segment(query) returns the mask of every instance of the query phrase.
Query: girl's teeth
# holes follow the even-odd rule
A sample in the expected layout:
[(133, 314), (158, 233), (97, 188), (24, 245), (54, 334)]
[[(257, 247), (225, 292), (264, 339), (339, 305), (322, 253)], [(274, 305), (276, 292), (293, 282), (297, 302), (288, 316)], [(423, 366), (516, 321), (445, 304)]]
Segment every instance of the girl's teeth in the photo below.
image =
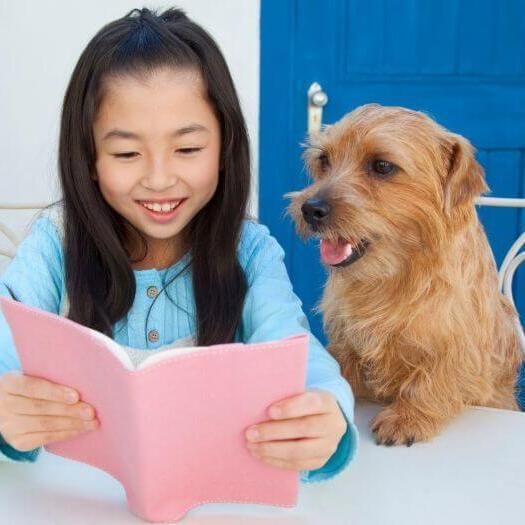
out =
[(163, 203), (162, 205), (158, 203), (142, 203), (143, 206), (151, 210), (158, 212), (163, 212), (165, 213), (170, 211), (174, 209), (181, 202), (179, 201), (175, 201), (177, 202), (169, 203)]

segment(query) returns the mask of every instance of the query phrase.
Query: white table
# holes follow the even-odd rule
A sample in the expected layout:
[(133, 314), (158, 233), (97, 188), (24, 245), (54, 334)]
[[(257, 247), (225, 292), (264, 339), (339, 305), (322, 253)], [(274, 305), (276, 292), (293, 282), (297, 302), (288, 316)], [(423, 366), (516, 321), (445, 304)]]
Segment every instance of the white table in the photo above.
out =
[[(300, 486), (298, 506), (292, 510), (257, 505), (211, 504), (192, 509), (180, 523), (187, 525), (413, 525), (439, 524), (454, 525), (516, 524), (525, 522), (525, 414), (486, 408), (472, 408), (457, 418), (432, 442), (405, 447), (380, 447), (376, 445), (367, 427), (367, 422), (380, 408), (371, 404), (359, 404), (356, 409), (356, 420), (361, 438), (358, 458), (341, 475), (326, 482)], [(145, 523), (127, 510), (124, 491), (117, 481), (98, 469), (43, 452), (35, 464), (0, 463), (0, 522), (11, 525), (102, 525)]]

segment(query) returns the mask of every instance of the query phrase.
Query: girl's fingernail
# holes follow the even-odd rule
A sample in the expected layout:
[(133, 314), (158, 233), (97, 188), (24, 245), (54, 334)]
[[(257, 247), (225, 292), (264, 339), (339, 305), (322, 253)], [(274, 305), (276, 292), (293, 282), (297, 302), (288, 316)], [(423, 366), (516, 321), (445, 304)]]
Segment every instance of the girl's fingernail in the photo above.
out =
[(280, 417), (282, 413), (282, 409), (279, 407), (275, 406), (270, 408), (270, 416), (273, 417)]
[(82, 415), (83, 419), (87, 420), (91, 420), (93, 417), (93, 413), (91, 409), (89, 408), (85, 408), (84, 410), (83, 408)]
[(72, 403), (77, 401), (77, 396), (76, 392), (72, 391), (68, 391), (66, 394), (66, 399), (67, 401)]
[(256, 428), (252, 428), (248, 430), (247, 434), (247, 438), (250, 440), (255, 440), (259, 438), (259, 432)]

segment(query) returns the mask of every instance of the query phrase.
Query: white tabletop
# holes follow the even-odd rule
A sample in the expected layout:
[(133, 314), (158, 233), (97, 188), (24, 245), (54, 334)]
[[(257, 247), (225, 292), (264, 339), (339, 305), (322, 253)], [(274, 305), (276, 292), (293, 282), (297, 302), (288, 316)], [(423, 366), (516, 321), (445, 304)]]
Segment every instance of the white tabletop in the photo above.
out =
[[(516, 524), (525, 522), (525, 414), (486, 408), (471, 408), (458, 417), (432, 442), (405, 447), (377, 447), (366, 423), (380, 408), (371, 404), (359, 404), (356, 409), (356, 422), (360, 432), (360, 447), (357, 458), (343, 473), (329, 481), (300, 486), (298, 506), (292, 509), (255, 505), (227, 504), (209, 504), (191, 510), (180, 523), (186, 525), (373, 525), (492, 524), (497, 523)], [(33, 464), (0, 463), (0, 522), (12, 525), (51, 525), (124, 524), (145, 523), (127, 510), (124, 490), (116, 480), (98, 469), (42, 451), (38, 461)]]

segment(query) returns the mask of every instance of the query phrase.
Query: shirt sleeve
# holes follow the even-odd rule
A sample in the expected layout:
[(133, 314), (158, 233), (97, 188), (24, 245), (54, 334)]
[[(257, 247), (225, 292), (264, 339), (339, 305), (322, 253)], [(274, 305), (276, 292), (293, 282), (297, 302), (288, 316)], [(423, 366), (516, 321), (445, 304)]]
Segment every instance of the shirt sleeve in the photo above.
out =
[(320, 343), (310, 331), (309, 323), (302, 309), (302, 302), (294, 293), (284, 262), (284, 251), (275, 239), (270, 234), (266, 226), (253, 223), (249, 228), (257, 232), (252, 235), (245, 234), (246, 239), (240, 241), (245, 255), (245, 271), (248, 283), (248, 288), (243, 311), (243, 340), (247, 343), (275, 340), (299, 333), (309, 333), (306, 388), (310, 390), (321, 389), (331, 392), (337, 401), (347, 422), (347, 431), (341, 439), (335, 452), (321, 468), (309, 471), (301, 471), (300, 480), (307, 483), (327, 480), (342, 472), (356, 455), (358, 444), (358, 433), (353, 419), (354, 399), (349, 383), (341, 376), (339, 364)]
[[(54, 313), (58, 313), (62, 292), (62, 252), (58, 232), (47, 217), (40, 217), (33, 224), (29, 233), (17, 247), (16, 254), (0, 277), (0, 295), (18, 300), (26, 304)], [(0, 308), (0, 376), (9, 371), (22, 370), (9, 326)], [(0, 434), (0, 461), (24, 461), (35, 462), (40, 452), (40, 448), (27, 451), (19, 451), (10, 446)]]

